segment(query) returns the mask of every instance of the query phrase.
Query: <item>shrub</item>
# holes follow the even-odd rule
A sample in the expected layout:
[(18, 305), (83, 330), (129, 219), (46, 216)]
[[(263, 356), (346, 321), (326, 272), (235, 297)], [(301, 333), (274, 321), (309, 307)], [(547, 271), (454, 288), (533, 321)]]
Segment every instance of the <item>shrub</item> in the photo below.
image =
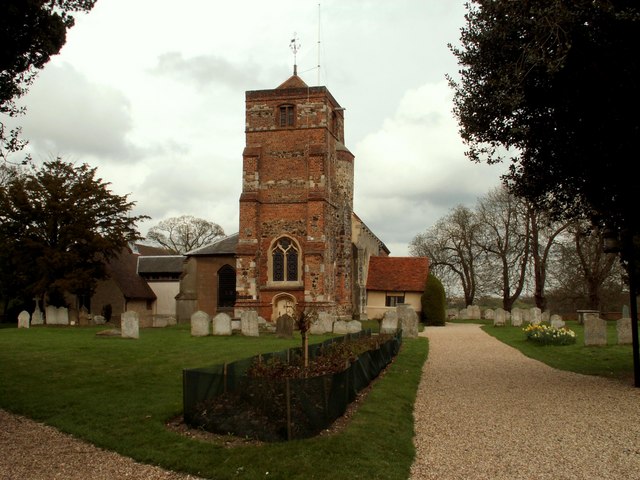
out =
[(544, 345), (568, 345), (576, 342), (576, 335), (572, 330), (565, 328), (556, 328), (548, 325), (542, 324), (531, 324), (522, 329), (525, 333), (527, 340)]
[(426, 282), (424, 294), (421, 296), (422, 312), (426, 325), (441, 326), (445, 325), (446, 317), (446, 300), (445, 291), (443, 286), (439, 279), (432, 274), (429, 274)]

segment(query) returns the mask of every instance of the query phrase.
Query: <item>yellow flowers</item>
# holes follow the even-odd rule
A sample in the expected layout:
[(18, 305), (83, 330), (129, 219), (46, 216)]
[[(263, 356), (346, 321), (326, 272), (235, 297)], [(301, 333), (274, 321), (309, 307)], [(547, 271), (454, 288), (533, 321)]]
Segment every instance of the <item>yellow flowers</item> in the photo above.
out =
[(535, 342), (544, 345), (566, 345), (575, 343), (576, 339), (575, 331), (565, 328), (558, 328), (541, 323), (537, 324), (530, 324), (523, 328), (523, 332), (525, 333), (527, 340)]

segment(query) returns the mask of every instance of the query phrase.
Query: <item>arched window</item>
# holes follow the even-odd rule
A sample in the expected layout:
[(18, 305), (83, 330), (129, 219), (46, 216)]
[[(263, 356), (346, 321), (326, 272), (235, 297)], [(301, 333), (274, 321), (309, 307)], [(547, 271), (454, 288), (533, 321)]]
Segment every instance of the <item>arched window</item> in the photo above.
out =
[(298, 248), (294, 242), (289, 237), (280, 237), (273, 245), (271, 252), (271, 280), (274, 282), (299, 282), (299, 258), (300, 256)]
[(228, 265), (223, 265), (218, 271), (218, 301), (217, 303), (218, 307), (232, 307), (235, 305), (236, 297), (236, 273), (234, 268)]

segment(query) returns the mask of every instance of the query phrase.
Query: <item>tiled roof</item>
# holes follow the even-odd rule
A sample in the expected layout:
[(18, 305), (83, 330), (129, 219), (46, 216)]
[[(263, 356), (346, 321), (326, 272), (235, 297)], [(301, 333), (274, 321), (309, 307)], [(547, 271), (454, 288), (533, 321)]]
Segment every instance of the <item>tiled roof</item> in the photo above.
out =
[(210, 244), (191, 251), (184, 254), (187, 256), (204, 255), (235, 255), (238, 242), (239, 234), (235, 233), (226, 237), (221, 238)]
[(166, 248), (136, 243), (133, 248), (135, 248), (134, 253), (145, 256), (165, 256), (174, 255), (174, 253)]
[(425, 287), (426, 281), (429, 271), (429, 262), (427, 257), (374, 257), (370, 257), (367, 282), (367, 290), (383, 291), (412, 292), (423, 292)]
[(181, 273), (183, 269), (183, 264), (186, 257), (181, 255), (172, 255), (168, 256), (142, 256), (138, 257), (138, 263), (137, 270), (138, 274), (151, 273), (159, 274), (164, 273)]
[(107, 265), (107, 271), (109, 275), (116, 283), (125, 297), (129, 299), (148, 299), (152, 300), (157, 298), (145, 280), (137, 274), (137, 265), (138, 255), (133, 254), (128, 248), (123, 248), (118, 256), (111, 259)]

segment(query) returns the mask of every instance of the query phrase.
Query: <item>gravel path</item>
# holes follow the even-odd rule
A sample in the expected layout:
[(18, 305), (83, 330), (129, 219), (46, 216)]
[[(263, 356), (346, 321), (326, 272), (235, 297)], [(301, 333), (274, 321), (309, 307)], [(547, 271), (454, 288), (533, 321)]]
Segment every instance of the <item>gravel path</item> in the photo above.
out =
[(416, 420), (416, 460), (412, 468), (411, 480), (436, 479), (440, 480), (517, 479), (640, 480), (640, 389), (619, 382), (557, 370), (528, 358), (482, 331), (478, 325), (448, 323), (446, 327), (429, 327), (421, 334), (430, 338), (429, 356), (424, 368), (414, 412)]
[(0, 410), (0, 480), (118, 480), (122, 479), (139, 480), (197, 480), (197, 477), (163, 470), (157, 467), (138, 463), (131, 459), (109, 451), (103, 450), (62, 433), (53, 428), (13, 414)]

